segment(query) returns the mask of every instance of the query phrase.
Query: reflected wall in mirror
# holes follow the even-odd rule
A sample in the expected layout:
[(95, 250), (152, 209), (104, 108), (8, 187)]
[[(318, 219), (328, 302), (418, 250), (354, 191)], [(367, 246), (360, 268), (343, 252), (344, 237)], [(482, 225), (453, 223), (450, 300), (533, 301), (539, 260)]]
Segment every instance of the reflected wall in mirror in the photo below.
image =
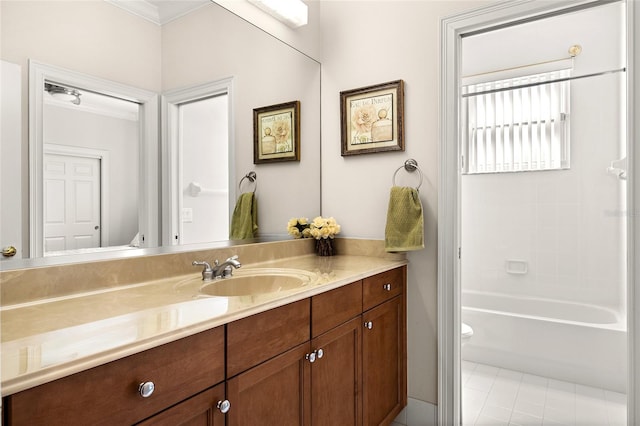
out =
[[(287, 238), (284, 225), (290, 216), (319, 215), (319, 152), (320, 64), (276, 39), (214, 3), (207, 3), (192, 12), (160, 25), (132, 14), (107, 2), (23, 1), (4, 1), (0, 3), (0, 52), (3, 63), (18, 69), (20, 92), (13, 99), (13, 112), (18, 111), (15, 130), (8, 138), (3, 125), (2, 149), (3, 163), (10, 162), (15, 165), (9, 172), (3, 167), (1, 200), (3, 213), (10, 204), (13, 224), (5, 225), (6, 214), (2, 216), (2, 228), (16, 230), (8, 241), (2, 231), (0, 242), (1, 247), (13, 245), (24, 258), (29, 255), (30, 236), (29, 221), (28, 83), (29, 59), (153, 92), (159, 95), (167, 91), (233, 77), (234, 93), (230, 100), (232, 115), (232, 141), (227, 158), (211, 158), (210, 165), (229, 162), (229, 195), (232, 205), (237, 195), (238, 182), (252, 169), (259, 175), (258, 201), (259, 205), (259, 236)], [(254, 165), (252, 151), (252, 109), (261, 106), (294, 100), (301, 100), (301, 162), (296, 164)], [(167, 146), (155, 146), (160, 155), (146, 157), (139, 160), (161, 167), (163, 180), (166, 172)], [(166, 245), (167, 230), (158, 229)], [(164, 218), (156, 217), (157, 224), (163, 224)], [(7, 101), (3, 90), (3, 112)], [(13, 267), (3, 261), (2, 269)], [(163, 200), (168, 188), (162, 186)], [(157, 205), (156, 210), (166, 209), (165, 205)], [(65, 24), (73, 16), (74, 25)], [(112, 163), (111, 167), (118, 169), (120, 165)], [(28, 262), (15, 267), (30, 266)], [(225, 220), (212, 216), (211, 220)], [(113, 252), (104, 256), (118, 256)]]
[[(126, 245), (133, 241), (138, 231), (138, 151), (139, 147), (138, 126), (138, 103), (59, 85), (47, 82), (44, 97), (43, 134), (45, 142), (43, 156), (43, 188), (44, 256), (73, 250)], [(69, 100), (53, 96), (61, 90), (68, 92), (75, 90), (78, 95), (68, 94)], [(50, 89), (62, 88), (56, 93)]]

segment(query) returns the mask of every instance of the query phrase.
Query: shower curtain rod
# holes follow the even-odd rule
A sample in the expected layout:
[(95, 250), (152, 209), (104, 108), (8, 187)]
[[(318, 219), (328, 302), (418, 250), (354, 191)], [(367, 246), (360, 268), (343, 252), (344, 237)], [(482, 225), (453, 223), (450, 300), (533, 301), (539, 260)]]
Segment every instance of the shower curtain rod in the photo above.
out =
[(626, 67), (623, 68), (612, 70), (576, 76), (559, 78), (552, 80), (547, 81), (523, 84), (515, 86), (499, 88), (478, 92), (463, 94), (460, 96), (463, 98), (506, 91), (517, 89), (532, 87), (543, 85), (574, 80), (611, 74), (622, 72), (626, 72)]

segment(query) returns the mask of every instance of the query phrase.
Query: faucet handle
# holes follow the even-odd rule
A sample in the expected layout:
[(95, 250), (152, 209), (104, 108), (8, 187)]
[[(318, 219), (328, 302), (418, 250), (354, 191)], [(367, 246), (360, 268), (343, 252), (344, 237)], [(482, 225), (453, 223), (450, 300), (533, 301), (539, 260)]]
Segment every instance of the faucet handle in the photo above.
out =
[[(202, 279), (205, 280), (209, 280), (213, 279), (213, 270), (209, 263), (205, 261), (193, 261), (192, 264), (194, 266), (204, 266), (204, 268), (202, 272)], [(217, 266), (218, 262), (216, 259), (216, 264)]]

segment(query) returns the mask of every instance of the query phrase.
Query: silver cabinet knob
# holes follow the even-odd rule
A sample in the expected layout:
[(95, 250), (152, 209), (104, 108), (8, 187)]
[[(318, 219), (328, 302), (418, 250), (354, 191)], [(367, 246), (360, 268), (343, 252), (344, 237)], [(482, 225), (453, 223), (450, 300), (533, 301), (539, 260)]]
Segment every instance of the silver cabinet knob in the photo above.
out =
[(387, 291), (390, 291), (392, 286), (391, 285), (390, 283), (387, 283), (383, 285), (383, 289)]
[(219, 411), (223, 414), (225, 414), (229, 411), (231, 403), (227, 400), (223, 400), (225, 401), (218, 401), (217, 403), (217, 407)]
[(373, 328), (373, 323), (370, 321), (364, 323), (364, 327), (370, 330)]
[(324, 353), (323, 349), (317, 349), (319, 350), (315, 351), (317, 354), (317, 359), (321, 359), (323, 357)]
[(155, 389), (155, 386), (153, 382), (149, 381), (148, 382), (144, 382), (139, 385), (138, 391), (140, 395), (144, 398), (146, 398), (150, 397), (153, 393)]
[(309, 361), (310, 363), (314, 363), (316, 360), (316, 353), (315, 351), (313, 352), (305, 355), (305, 359)]

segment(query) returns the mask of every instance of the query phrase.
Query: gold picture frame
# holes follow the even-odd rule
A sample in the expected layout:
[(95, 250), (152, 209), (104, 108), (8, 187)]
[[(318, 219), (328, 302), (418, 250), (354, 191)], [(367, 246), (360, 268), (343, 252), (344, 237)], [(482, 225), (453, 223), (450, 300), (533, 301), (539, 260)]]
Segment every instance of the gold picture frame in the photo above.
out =
[(289, 161), (300, 161), (300, 101), (294, 101), (285, 103), (253, 109), (254, 125), (254, 164)]
[(341, 136), (342, 156), (390, 151), (404, 151), (404, 84), (403, 79), (371, 86), (340, 92), (341, 104)]

